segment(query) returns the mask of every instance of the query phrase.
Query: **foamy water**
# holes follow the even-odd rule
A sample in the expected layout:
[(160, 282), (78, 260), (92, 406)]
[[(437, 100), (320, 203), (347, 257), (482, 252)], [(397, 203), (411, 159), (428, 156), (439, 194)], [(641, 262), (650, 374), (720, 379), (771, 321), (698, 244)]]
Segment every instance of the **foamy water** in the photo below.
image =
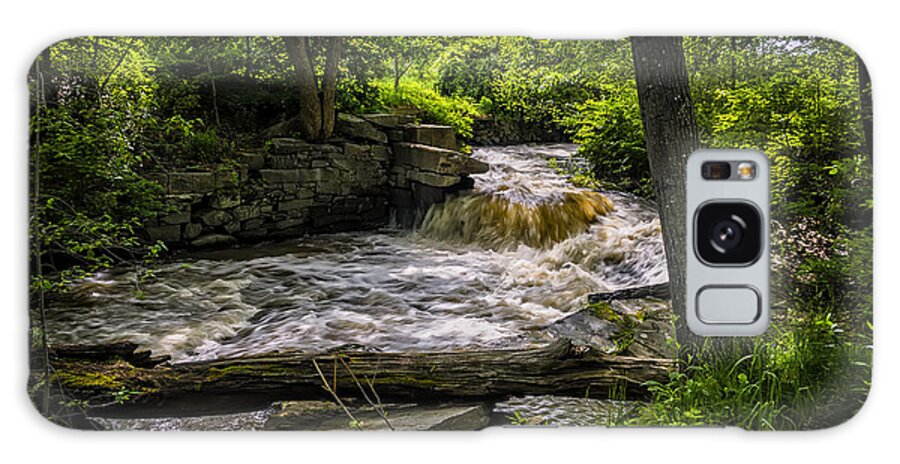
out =
[[(544, 240), (511, 244), (506, 238), (542, 233), (517, 230), (532, 225), (511, 220), (511, 232), (497, 225), (502, 247), (460, 236), (426, 233), (428, 218), (421, 234), (394, 230), (316, 236), (276, 245), (219, 253), (220, 259), (199, 259), (162, 265), (156, 280), (143, 285), (141, 299), (136, 297), (133, 272), (127, 270), (99, 275), (77, 286), (72, 297), (47, 311), (51, 343), (102, 343), (119, 340), (133, 340), (157, 354), (169, 354), (175, 362), (240, 356), (288, 350), (318, 351), (347, 347), (385, 351), (423, 351), (515, 347), (545, 343), (550, 336), (543, 328), (582, 307), (589, 292), (667, 281), (659, 221), (654, 211), (640, 200), (623, 194), (604, 192), (615, 208), (599, 212), (590, 222), (576, 221)], [(547, 165), (547, 159), (569, 156), (576, 147), (569, 145), (476, 148), (474, 156), (491, 164), (491, 171), (476, 177), (476, 195), (502, 197), (510, 204), (546, 209), (566, 208), (566, 198), (583, 197), (593, 203), (596, 194), (570, 186)]]

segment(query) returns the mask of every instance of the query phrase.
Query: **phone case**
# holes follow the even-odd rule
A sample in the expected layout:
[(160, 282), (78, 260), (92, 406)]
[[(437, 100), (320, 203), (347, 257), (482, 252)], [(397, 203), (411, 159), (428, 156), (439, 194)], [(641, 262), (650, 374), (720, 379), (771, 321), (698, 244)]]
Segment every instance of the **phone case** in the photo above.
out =
[[(816, 429), (843, 423), (862, 406), (870, 386), (872, 350), (872, 109), (870, 79), (860, 58), (843, 44), (816, 37), (637, 37), (621, 40), (540, 40), (518, 37), (86, 37), (58, 41), (39, 54), (30, 72), (31, 397), (38, 411), (56, 424), (94, 430), (476, 430), (491, 426), (734, 426), (759, 430)], [(665, 257), (685, 250), (683, 186), (687, 156), (699, 148), (750, 149), (766, 154), (770, 167), (771, 322), (758, 337), (698, 337), (684, 324), (684, 261)]]

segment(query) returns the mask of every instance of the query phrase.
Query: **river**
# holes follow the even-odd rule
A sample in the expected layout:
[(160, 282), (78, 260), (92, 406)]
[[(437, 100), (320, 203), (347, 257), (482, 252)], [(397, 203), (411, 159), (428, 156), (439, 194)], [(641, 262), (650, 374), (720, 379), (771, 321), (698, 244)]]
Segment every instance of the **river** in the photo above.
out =
[(491, 164), (489, 173), (474, 176), (476, 191), (429, 210), (421, 227), (413, 232), (387, 228), (377, 231), (313, 236), (286, 242), (190, 255), (163, 265), (136, 291), (134, 269), (118, 269), (98, 274), (74, 286), (69, 298), (48, 308), (48, 333), (52, 344), (89, 344), (128, 340), (177, 362), (229, 358), (286, 350), (321, 351), (342, 347), (378, 351), (437, 351), (529, 346), (546, 343), (552, 336), (545, 328), (583, 307), (588, 293), (667, 281), (666, 267), (658, 217), (650, 204), (629, 195), (615, 192), (599, 193), (573, 187), (547, 163), (549, 159), (568, 160), (577, 146), (559, 144), (476, 148), (472, 156)]

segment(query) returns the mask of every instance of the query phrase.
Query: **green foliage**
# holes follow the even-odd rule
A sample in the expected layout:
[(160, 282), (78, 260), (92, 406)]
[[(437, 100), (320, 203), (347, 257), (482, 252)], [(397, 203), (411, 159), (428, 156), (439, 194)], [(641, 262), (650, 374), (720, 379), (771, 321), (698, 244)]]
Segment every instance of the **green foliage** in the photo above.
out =
[(160, 245), (143, 243), (139, 237), (141, 221), (166, 210), (163, 187), (143, 176), (145, 172), (169, 167), (227, 163), (232, 148), (215, 127), (194, 114), (201, 101), (196, 92), (198, 81), (175, 77), (171, 68), (181, 64), (172, 53), (173, 49), (181, 50), (191, 57), (210, 56), (213, 50), (187, 53), (191, 41), (186, 39), (156, 39), (82, 37), (56, 43), (41, 56), (29, 81), (33, 97), (31, 127), (32, 147), (32, 169), (37, 181), (33, 186), (31, 203), (32, 241), (34, 265), (40, 257), (41, 272), (33, 273), (33, 289), (44, 291), (63, 291), (69, 282), (114, 263), (159, 255)]
[(139, 395), (143, 392), (132, 390), (124, 386), (117, 391), (113, 394), (113, 401), (117, 404), (124, 404), (132, 400), (133, 396)]
[[(33, 274), (32, 285), (35, 290), (48, 291), (64, 289), (67, 281), (119, 260), (141, 253), (136, 233), (140, 218), (163, 208), (160, 198), (163, 192), (159, 185), (142, 177), (140, 172), (153, 155), (145, 148), (152, 144), (153, 132), (160, 129), (158, 122), (147, 110), (152, 105), (154, 87), (146, 72), (148, 64), (139, 50), (145, 45), (137, 39), (122, 40), (82, 38), (56, 44), (50, 51), (51, 62), (42, 62), (41, 74), (33, 73), (31, 82), (35, 103), (32, 115), (32, 168), (39, 180), (33, 186), (31, 219), (33, 258), (42, 257), (42, 267), (57, 271), (51, 279), (41, 273)], [(87, 65), (88, 60), (109, 66), (92, 67)]]
[(549, 138), (560, 138), (567, 128), (566, 122), (578, 114), (580, 104), (603, 95), (602, 83), (621, 73), (620, 58), (623, 42), (539, 40), (521, 37), (476, 37), (454, 40), (449, 43), (437, 66), (437, 87), (443, 94), (465, 96), (479, 103), (481, 111), (501, 121), (513, 122), (521, 127), (531, 128)]
[(634, 341), (635, 330), (639, 327), (644, 320), (645, 316), (644, 312), (640, 310), (635, 313), (618, 312), (607, 302), (599, 302), (590, 305), (586, 308), (599, 318), (611, 322), (617, 330), (612, 339), (616, 346), (616, 353), (624, 352)]
[(422, 120), (426, 122), (452, 126), (460, 136), (467, 137), (472, 136), (472, 128), (473, 118), (480, 116), (479, 108), (470, 100), (464, 97), (450, 96), (443, 96), (428, 85), (417, 82), (403, 82), (395, 92), (392, 85), (384, 82), (378, 82), (384, 104), (389, 107), (410, 110), (421, 113)]
[(577, 115), (566, 118), (564, 122), (573, 133), (573, 141), (579, 144), (579, 153), (592, 165), (591, 173), (604, 187), (631, 192), (646, 197), (652, 197), (653, 190), (649, 164), (646, 153), (642, 123), (638, 106), (636, 89), (633, 85), (619, 86), (609, 84), (605, 86), (605, 97), (597, 100), (591, 99), (579, 104)]
[(379, 87), (375, 83), (380, 79), (384, 79), (390, 71), (384, 50), (378, 40), (367, 37), (348, 37), (344, 42), (343, 63), (337, 84), (336, 107), (339, 112), (362, 114), (380, 112), (386, 110)]

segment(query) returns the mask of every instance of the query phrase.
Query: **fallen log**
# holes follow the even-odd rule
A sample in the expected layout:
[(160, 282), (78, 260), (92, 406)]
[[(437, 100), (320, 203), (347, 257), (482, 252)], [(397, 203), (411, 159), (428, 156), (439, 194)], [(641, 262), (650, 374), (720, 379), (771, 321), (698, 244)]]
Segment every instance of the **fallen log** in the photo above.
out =
[(614, 391), (639, 396), (645, 393), (642, 383), (650, 380), (665, 381), (672, 364), (672, 360), (610, 355), (575, 345), (564, 337), (540, 348), (414, 353), (349, 352), (317, 354), (294, 352), (210, 361), (157, 365), (153, 367), (136, 367), (120, 357), (104, 361), (77, 358), (73, 355), (54, 359), (55, 377), (68, 394), (97, 405), (108, 405), (113, 397), (117, 403), (129, 402), (150, 403), (198, 395), (261, 395), (274, 398), (327, 398), (319, 370), (340, 396), (359, 397), (361, 388), (371, 385), (380, 397), (392, 400), (431, 400), (441, 398), (477, 398), (515, 394), (522, 395), (554, 394), (576, 396), (607, 397)]
[(588, 303), (593, 304), (603, 302), (628, 299), (653, 298), (662, 299), (669, 299), (671, 296), (668, 282), (665, 283), (655, 284), (645, 286), (631, 287), (608, 292), (596, 293), (588, 295)]
[(116, 342), (108, 344), (92, 345), (63, 345), (53, 346), (50, 351), (50, 356), (55, 359), (65, 358), (100, 361), (116, 359), (121, 359), (136, 367), (152, 367), (169, 360), (170, 356), (152, 356), (150, 350), (140, 350), (137, 344), (132, 342)]

